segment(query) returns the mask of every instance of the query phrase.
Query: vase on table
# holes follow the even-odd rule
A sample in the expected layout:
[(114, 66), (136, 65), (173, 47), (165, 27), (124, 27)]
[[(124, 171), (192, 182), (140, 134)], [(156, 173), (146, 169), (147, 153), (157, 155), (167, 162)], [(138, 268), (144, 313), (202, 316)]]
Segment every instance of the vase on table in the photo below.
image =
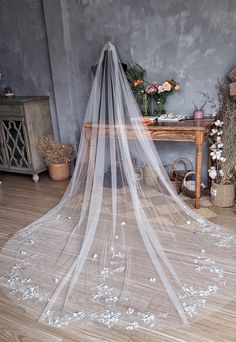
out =
[(156, 117), (160, 117), (161, 115), (165, 114), (166, 111), (165, 110), (164, 105), (165, 107), (165, 102), (160, 100), (157, 100), (156, 103), (156, 109), (154, 110), (154, 114)]

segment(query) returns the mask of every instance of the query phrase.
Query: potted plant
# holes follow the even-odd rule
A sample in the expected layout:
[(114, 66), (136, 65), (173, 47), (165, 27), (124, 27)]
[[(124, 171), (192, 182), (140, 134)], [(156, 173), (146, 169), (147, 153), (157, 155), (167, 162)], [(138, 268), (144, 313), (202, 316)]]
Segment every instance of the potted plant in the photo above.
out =
[(219, 90), (220, 106), (218, 115), (215, 120), (214, 125), (210, 133), (210, 154), (212, 161), (212, 165), (208, 171), (209, 175), (212, 180), (211, 191), (211, 200), (214, 205), (222, 207), (229, 207), (234, 205), (235, 201), (235, 189), (236, 167), (236, 153), (235, 149), (236, 139), (236, 133), (235, 129), (236, 125), (236, 106), (235, 101), (232, 100), (229, 95), (226, 87), (220, 85)]
[(57, 143), (53, 137), (49, 136), (46, 136), (41, 138), (38, 145), (38, 149), (45, 162), (48, 166), (49, 175), (52, 180), (56, 181), (60, 181), (65, 180), (69, 178), (69, 163), (72, 157), (73, 150), (73, 146), (70, 144), (65, 144)]
[(192, 100), (195, 110), (194, 108), (193, 116), (194, 114), (194, 119), (203, 119), (204, 117), (204, 111), (203, 109), (207, 103), (211, 103), (211, 108), (215, 110), (216, 104), (215, 106), (214, 99), (215, 98), (211, 98), (208, 93), (205, 93), (201, 92), (201, 93), (205, 99), (201, 106), (197, 106), (195, 102), (193, 101)]
[(204, 117), (204, 113), (203, 109), (205, 106), (207, 102), (206, 100), (200, 107), (197, 106), (194, 101), (192, 101), (194, 105), (195, 109), (194, 110), (194, 119), (203, 119)]

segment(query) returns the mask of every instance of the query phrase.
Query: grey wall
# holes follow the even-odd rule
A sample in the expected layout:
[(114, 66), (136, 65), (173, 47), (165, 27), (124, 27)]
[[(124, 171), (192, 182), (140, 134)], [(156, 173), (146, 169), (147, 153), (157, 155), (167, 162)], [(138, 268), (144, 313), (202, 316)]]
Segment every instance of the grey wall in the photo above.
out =
[[(222, 79), (230, 68), (236, 64), (236, 51), (235, 47), (236, 31), (236, 0), (230, 0), (110, 0), (9, 0), (0, 0), (3, 31), (3, 53), (2, 64), (7, 70), (6, 82), (15, 88), (17, 93), (48, 93), (55, 96), (55, 112), (57, 116), (60, 134), (63, 141), (77, 142), (89, 94), (91, 83), (90, 66), (97, 60), (102, 45), (109, 39), (115, 44), (122, 60), (128, 62), (137, 62), (146, 69), (148, 79), (160, 81), (173, 77), (181, 83), (181, 92), (169, 97), (166, 110), (187, 114), (191, 113), (193, 109), (192, 100), (202, 102), (201, 90), (215, 97), (215, 85), (218, 79)], [(193, 146), (179, 143), (159, 143), (158, 148), (165, 162), (169, 162), (177, 157), (187, 155), (194, 161), (195, 153)], [(213, 110), (208, 106), (205, 113), (210, 114)], [(10, 25), (10, 32), (6, 34)]]
[(33, 95), (49, 95), (51, 100), (51, 107), (54, 130), (58, 137), (58, 128), (56, 111), (54, 99), (54, 94), (51, 73), (46, 30), (42, 3), (41, 1), (11, 0), (0, 0), (0, 72), (3, 73), (3, 77), (0, 81), (0, 93), (5, 86), (10, 86), (16, 95), (22, 96)]

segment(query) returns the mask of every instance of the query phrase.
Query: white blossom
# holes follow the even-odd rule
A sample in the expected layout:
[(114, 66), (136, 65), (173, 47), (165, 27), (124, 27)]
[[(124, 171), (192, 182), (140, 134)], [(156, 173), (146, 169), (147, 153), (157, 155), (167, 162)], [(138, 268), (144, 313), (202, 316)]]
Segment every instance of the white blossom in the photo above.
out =
[(223, 177), (224, 176), (224, 172), (221, 168), (221, 170), (219, 170), (219, 176)]
[(217, 172), (215, 167), (214, 166), (212, 167), (208, 170), (209, 175), (211, 179), (215, 179), (217, 176)]
[(222, 127), (224, 123), (224, 122), (218, 119), (215, 123), (215, 126), (220, 127)]
[(220, 157), (219, 160), (224, 163), (226, 160), (226, 158), (224, 157)]
[(217, 134), (219, 136), (223, 134), (223, 131), (221, 130), (219, 130)]
[(217, 144), (218, 143), (221, 142), (221, 136), (217, 136), (216, 139)]
[(220, 160), (222, 152), (221, 150), (215, 150), (210, 153), (210, 154), (213, 160)]
[(213, 135), (217, 133), (219, 131), (215, 128), (214, 127), (211, 131), (210, 135), (212, 136)]
[(224, 145), (222, 142), (220, 143), (218, 143), (218, 148), (222, 148)]
[(216, 144), (212, 144), (210, 147), (210, 149), (214, 151), (217, 147)]

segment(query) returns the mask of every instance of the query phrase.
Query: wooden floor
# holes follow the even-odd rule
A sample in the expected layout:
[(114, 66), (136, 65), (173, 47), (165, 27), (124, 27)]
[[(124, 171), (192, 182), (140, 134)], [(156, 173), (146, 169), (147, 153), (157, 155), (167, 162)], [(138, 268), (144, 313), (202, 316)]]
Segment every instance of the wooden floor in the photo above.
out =
[[(232, 302), (207, 320), (201, 321), (183, 329), (173, 330), (157, 333), (153, 333), (137, 331), (130, 337), (114, 329), (92, 327), (88, 334), (81, 330), (81, 334), (76, 336), (62, 330), (49, 327), (36, 322), (14, 303), (5, 297), (0, 290), (0, 342), (70, 342), (74, 341), (85, 342), (89, 341), (94, 342), (100, 341), (125, 342), (195, 342), (236, 342), (236, 300)], [(37, 218), (57, 204), (65, 189), (68, 182), (62, 182), (58, 183), (50, 181), (46, 175), (42, 176), (40, 181), (37, 185), (32, 182), (30, 177), (10, 174), (0, 174), (0, 179), (2, 183), (0, 186), (0, 247), (18, 230)], [(236, 207), (228, 209), (214, 209), (218, 215), (213, 221), (236, 229)]]

